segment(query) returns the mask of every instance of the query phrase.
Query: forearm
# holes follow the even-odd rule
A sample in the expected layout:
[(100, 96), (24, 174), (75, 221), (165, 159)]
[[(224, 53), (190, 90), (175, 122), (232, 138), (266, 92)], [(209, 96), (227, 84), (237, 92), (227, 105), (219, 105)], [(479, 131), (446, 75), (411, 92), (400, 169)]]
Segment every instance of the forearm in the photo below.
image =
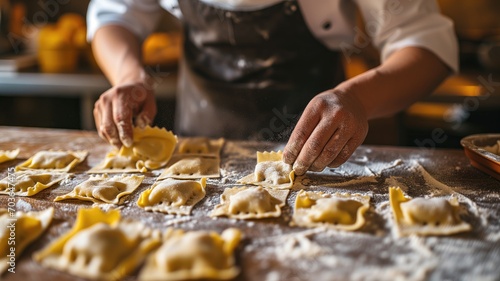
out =
[(144, 69), (141, 62), (141, 54), (140, 43), (137, 37), (128, 30), (120, 26), (112, 25), (101, 27), (96, 33), (92, 41), (92, 47), (97, 62), (100, 67), (113, 86), (126, 83), (139, 82), (146, 82), (146, 77)]
[(364, 107), (368, 120), (393, 114), (404, 109), (416, 101), (431, 93), (434, 89), (440, 83), (449, 75), (450, 71), (446, 65), (432, 53), (424, 49), (416, 47), (407, 47), (396, 52), (390, 57), (380, 66), (344, 82), (337, 87), (338, 90), (354, 94)]

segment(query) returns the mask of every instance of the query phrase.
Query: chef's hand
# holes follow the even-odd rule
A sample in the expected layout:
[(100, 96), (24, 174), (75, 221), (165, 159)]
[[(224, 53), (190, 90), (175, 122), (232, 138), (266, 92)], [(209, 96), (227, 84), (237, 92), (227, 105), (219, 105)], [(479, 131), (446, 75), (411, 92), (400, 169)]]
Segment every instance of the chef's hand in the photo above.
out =
[(129, 148), (133, 142), (133, 119), (135, 119), (135, 125), (141, 127), (151, 124), (157, 111), (155, 97), (151, 86), (138, 82), (136, 83), (124, 84), (115, 86), (102, 94), (95, 104), (94, 111), (95, 124), (100, 137), (106, 140), (113, 145), (119, 148), (122, 144)]
[(313, 98), (308, 104), (296, 126), (284, 150), (284, 161), (288, 164), (292, 164), (296, 174), (300, 175), (304, 174), (307, 170), (316, 171), (321, 171), (326, 167), (338, 167), (348, 159), (365, 138), (368, 131), (368, 123), (366, 114), (362, 104), (354, 95), (333, 89), (322, 93)]

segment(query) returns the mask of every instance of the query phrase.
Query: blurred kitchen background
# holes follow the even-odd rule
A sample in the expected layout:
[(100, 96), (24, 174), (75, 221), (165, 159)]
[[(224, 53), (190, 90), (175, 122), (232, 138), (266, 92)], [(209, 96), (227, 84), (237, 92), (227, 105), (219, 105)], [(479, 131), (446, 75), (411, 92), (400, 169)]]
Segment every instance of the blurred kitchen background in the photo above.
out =
[[(85, 18), (88, 0), (0, 0), (0, 126), (22, 126), (79, 129), (94, 129), (92, 113), (93, 105), (99, 95), (111, 87), (96, 65), (85, 37)], [(476, 133), (500, 133), (500, 0), (439, 0), (442, 12), (454, 20), (460, 46), (461, 73), (446, 80), (432, 95), (397, 115), (371, 122), (366, 144), (375, 144), (459, 148), (459, 140), (464, 136)], [(181, 41), (180, 35), (181, 24), (166, 12), (155, 34), (147, 38), (143, 45), (143, 58), (148, 70), (155, 78), (157, 86), (158, 105), (161, 109), (154, 123), (172, 129), (175, 108), (176, 71)], [(350, 59), (349, 63), (345, 62), (345, 68), (348, 78), (359, 74), (378, 64), (377, 52), (372, 48), (363, 48), (363, 53)], [(364, 26), (360, 17), (359, 26)]]

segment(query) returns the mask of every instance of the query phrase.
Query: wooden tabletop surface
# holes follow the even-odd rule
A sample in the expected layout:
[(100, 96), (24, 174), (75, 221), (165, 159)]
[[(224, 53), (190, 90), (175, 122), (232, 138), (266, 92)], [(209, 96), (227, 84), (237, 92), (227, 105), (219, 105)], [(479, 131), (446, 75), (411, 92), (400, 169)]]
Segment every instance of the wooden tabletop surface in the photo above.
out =
[[(238, 280), (466, 280), (500, 280), (500, 191), (500, 182), (471, 167), (462, 150), (441, 150), (380, 146), (361, 146), (347, 163), (336, 169), (328, 169), (320, 173), (309, 173), (296, 180), (280, 218), (245, 221), (225, 218), (211, 219), (208, 215), (218, 202), (224, 188), (236, 185), (236, 180), (252, 172), (256, 161), (255, 152), (283, 149), (284, 143), (240, 141), (227, 141), (223, 149), (221, 165), (222, 177), (208, 181), (206, 198), (196, 205), (191, 216), (175, 216), (143, 211), (136, 204), (139, 194), (155, 181), (161, 170), (146, 173), (144, 182), (119, 208), (123, 216), (140, 221), (153, 228), (162, 230), (171, 227), (193, 230), (197, 229), (221, 231), (229, 227), (238, 227), (245, 235), (236, 252), (237, 264), (242, 270)], [(36, 211), (52, 206), (57, 210), (50, 228), (16, 260), (16, 273), (5, 273), (0, 279), (21, 281), (36, 280), (80, 280), (74, 276), (41, 267), (30, 258), (33, 252), (43, 248), (72, 227), (78, 209), (91, 207), (90, 203), (74, 201), (52, 202), (56, 196), (70, 192), (75, 185), (88, 178), (86, 171), (101, 161), (111, 147), (99, 138), (95, 132), (9, 127), (0, 127), (0, 150), (21, 149), (19, 159), (0, 164), (0, 177), (8, 176), (8, 168), (17, 165), (38, 151), (48, 149), (89, 150), (88, 159), (73, 170), (74, 175), (70, 181), (30, 197), (18, 197), (16, 207), (20, 211)], [(451, 236), (410, 237), (398, 238), (393, 233), (394, 225), (388, 202), (388, 186), (400, 184), (409, 196), (457, 196), (462, 210), (461, 218), (472, 226), (472, 231)], [(301, 189), (322, 191), (332, 193), (339, 191), (366, 194), (371, 197), (371, 207), (367, 214), (367, 223), (360, 231), (350, 232), (294, 227), (289, 225), (296, 195)], [(7, 196), (0, 196), (0, 207), (7, 205)], [(137, 272), (125, 279), (136, 280)]]

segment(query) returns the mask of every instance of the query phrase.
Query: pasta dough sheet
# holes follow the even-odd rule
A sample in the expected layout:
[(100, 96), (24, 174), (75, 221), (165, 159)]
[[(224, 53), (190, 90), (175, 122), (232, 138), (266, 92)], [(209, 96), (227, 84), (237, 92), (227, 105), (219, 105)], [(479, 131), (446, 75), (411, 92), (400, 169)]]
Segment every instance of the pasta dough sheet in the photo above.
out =
[(245, 187), (240, 187), (226, 188), (221, 196), (221, 203), (215, 207), (210, 216), (227, 216), (231, 218), (242, 219), (257, 219), (275, 217), (279, 217), (281, 214), (281, 208), (285, 205), (289, 190), (266, 189), (262, 187), (247, 186)]
[(183, 230), (176, 230), (170, 229), (166, 232), (163, 245), (154, 253), (149, 257), (145, 265), (139, 274), (139, 280), (197, 280), (201, 279), (218, 280), (228, 280), (237, 276), (240, 270), (236, 267), (233, 255), (234, 250), (238, 245), (241, 238), (241, 232), (237, 229), (231, 228), (223, 231), (221, 235), (215, 232), (197, 231), (184, 232)]
[(402, 190), (398, 187), (389, 187), (390, 204), (395, 223), (395, 231), (398, 236), (406, 236), (414, 234), (419, 235), (449, 235), (461, 232), (465, 232), (471, 230), (471, 226), (460, 219), (459, 214), (460, 207), (456, 197), (446, 198), (442, 197), (426, 198), (415, 198), (413, 199), (405, 197)]
[(92, 176), (87, 180), (79, 184), (69, 193), (55, 198), (54, 201), (58, 201), (72, 199), (76, 199), (86, 201), (91, 201), (95, 203), (120, 204), (120, 199), (136, 190), (140, 185), (144, 179), (144, 175), (122, 175), (110, 177), (106, 174), (98, 175)]
[[(19, 258), (26, 247), (35, 240), (47, 229), (51, 222), (54, 214), (54, 208), (49, 208), (43, 211), (31, 212), (16, 212), (14, 217), (12, 217), (8, 210), (1, 208), (0, 211), (0, 275), (8, 269), (9, 267), (10, 256), (14, 253), (11, 252), (11, 247), (15, 246), (14, 256), (15, 260)], [(15, 243), (14, 245), (10, 244), (11, 231), (14, 231)], [(14, 222), (14, 226), (10, 225)]]
[(120, 213), (117, 209), (106, 213), (97, 208), (91, 209), (80, 209), (75, 223), (72, 229), (48, 246), (32, 255), (35, 261), (46, 267), (62, 271), (84, 278), (99, 280), (118, 280), (133, 272), (140, 263), (144, 260), (148, 253), (157, 248), (161, 243), (161, 236), (158, 230), (152, 230), (137, 222), (125, 221), (120, 221)]
[(293, 186), (295, 175), (291, 165), (285, 164), (282, 160), (283, 158), (281, 150), (277, 152), (257, 152), (257, 163), (253, 174), (250, 174), (238, 180), (239, 183), (256, 185), (268, 188), (285, 189), (289, 189)]
[(220, 157), (220, 152), (224, 144), (224, 138), (215, 139), (211, 139), (204, 137), (193, 137), (191, 138), (184, 138), (180, 140), (176, 150), (174, 154), (190, 155), (195, 156)]
[(206, 178), (203, 178), (198, 182), (190, 180), (180, 180), (168, 178), (169, 179), (160, 180), (156, 181), (152, 186), (143, 192), (141, 194), (136, 204), (147, 211), (155, 211), (169, 214), (186, 215), (190, 214), (194, 206), (205, 197)]
[(220, 160), (219, 158), (192, 156), (174, 155), (164, 171), (159, 177), (158, 179), (174, 178), (177, 179), (198, 179), (203, 177), (208, 178), (220, 178)]
[(170, 159), (177, 143), (177, 137), (171, 131), (167, 131), (163, 128), (154, 127), (154, 128), (148, 126), (144, 128), (134, 128), (134, 139), (131, 147), (122, 146), (119, 150), (114, 150), (108, 153), (102, 162), (87, 172), (90, 173), (116, 173), (139, 172), (147, 172), (147, 169), (152, 170), (158, 169), (166, 165)]
[(0, 181), (0, 194), (22, 196), (32, 196), (60, 182), (65, 179), (69, 176), (68, 174), (56, 173), (52, 173), (42, 172), (40, 173), (32, 171), (25, 171), (23, 172), (17, 172), (9, 175), (5, 178)]
[(370, 197), (365, 195), (345, 193), (340, 193), (330, 194), (322, 192), (307, 191), (301, 190), (296, 197), (295, 208), (291, 224), (306, 227), (323, 227), (340, 230), (351, 231), (360, 229), (365, 223), (365, 214), (369, 207)]
[(14, 159), (17, 157), (20, 151), (20, 149), (17, 149), (13, 150), (0, 150), (0, 163), (6, 162)]
[(46, 151), (40, 151), (38, 152), (26, 161), (15, 167), (15, 171), (28, 170), (49, 170), (53, 172), (69, 172), (73, 168), (80, 163), (84, 161), (88, 154), (88, 151), (57, 151), (50, 150)]

